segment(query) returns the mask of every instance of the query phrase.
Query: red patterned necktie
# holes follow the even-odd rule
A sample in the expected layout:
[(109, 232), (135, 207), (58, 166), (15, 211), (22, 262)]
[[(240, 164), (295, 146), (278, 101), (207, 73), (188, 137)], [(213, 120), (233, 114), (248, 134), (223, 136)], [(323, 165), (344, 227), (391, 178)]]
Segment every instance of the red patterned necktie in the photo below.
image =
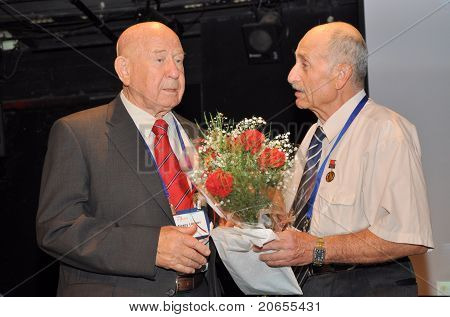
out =
[(151, 131), (155, 134), (154, 149), (154, 153), (158, 171), (166, 187), (169, 197), (169, 202), (172, 208), (174, 214), (178, 211), (193, 208), (193, 195), (186, 176), (180, 167), (179, 162), (170, 145), (167, 133), (168, 129), (168, 125), (166, 121), (162, 119), (157, 119)]

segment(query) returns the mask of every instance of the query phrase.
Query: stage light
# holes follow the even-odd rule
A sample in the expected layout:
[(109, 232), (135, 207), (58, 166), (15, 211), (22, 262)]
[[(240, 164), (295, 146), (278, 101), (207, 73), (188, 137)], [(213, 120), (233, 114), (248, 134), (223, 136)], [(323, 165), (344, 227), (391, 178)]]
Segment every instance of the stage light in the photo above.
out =
[(244, 24), (242, 27), (249, 63), (253, 64), (264, 63), (275, 63), (280, 61), (281, 54), (280, 53), (280, 40), (282, 25), (279, 14), (274, 11), (270, 11), (261, 13), (261, 19), (256, 23), (252, 23)]

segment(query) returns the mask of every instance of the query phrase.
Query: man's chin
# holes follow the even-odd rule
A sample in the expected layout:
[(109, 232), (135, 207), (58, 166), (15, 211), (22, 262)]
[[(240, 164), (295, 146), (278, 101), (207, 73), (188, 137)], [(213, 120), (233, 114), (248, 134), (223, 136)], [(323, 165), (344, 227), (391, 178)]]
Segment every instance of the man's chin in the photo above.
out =
[(181, 101), (181, 99), (177, 97), (172, 97), (174, 98), (165, 98), (165, 100), (161, 100), (161, 106), (165, 109), (169, 111), (178, 105)]
[(296, 106), (300, 109), (309, 109), (309, 104), (306, 102), (302, 100), (298, 100), (297, 98), (296, 102)]

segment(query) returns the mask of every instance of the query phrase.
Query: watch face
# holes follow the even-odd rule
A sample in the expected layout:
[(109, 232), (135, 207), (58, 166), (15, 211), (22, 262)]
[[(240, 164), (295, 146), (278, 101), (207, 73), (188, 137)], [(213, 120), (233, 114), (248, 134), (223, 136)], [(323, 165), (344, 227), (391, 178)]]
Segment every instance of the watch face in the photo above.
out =
[(313, 260), (313, 264), (319, 266), (323, 264), (325, 256), (325, 249), (323, 248), (314, 248), (314, 252), (313, 253), (314, 255)]

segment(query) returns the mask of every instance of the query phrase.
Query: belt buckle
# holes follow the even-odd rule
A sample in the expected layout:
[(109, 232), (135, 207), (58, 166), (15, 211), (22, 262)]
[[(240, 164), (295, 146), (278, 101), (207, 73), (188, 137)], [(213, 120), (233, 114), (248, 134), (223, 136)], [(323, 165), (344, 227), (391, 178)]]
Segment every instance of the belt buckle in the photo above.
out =
[(186, 276), (179, 275), (176, 279), (176, 289), (177, 293), (180, 292), (189, 291), (195, 288), (194, 276)]

